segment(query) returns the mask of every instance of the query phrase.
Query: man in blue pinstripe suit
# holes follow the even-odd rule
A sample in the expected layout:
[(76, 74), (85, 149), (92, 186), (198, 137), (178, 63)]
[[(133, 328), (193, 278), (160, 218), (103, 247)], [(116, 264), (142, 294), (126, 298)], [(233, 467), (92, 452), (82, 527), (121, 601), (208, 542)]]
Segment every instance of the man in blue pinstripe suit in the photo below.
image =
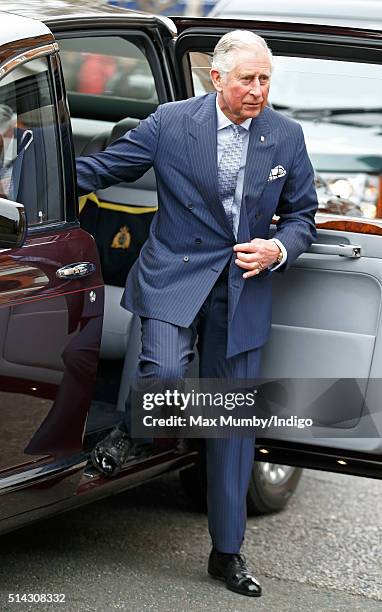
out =
[[(317, 206), (312, 167), (307, 154), (301, 126), (267, 107), (273, 56), (263, 39), (250, 32), (234, 31), (222, 37), (215, 48), (211, 76), (216, 92), (183, 101), (160, 105), (156, 112), (101, 153), (77, 160), (78, 190), (83, 194), (122, 181), (134, 181), (153, 165), (156, 173), (159, 206), (139, 258), (129, 273), (122, 303), (129, 310), (139, 315), (142, 322), (142, 348), (136, 381), (149, 378), (180, 380), (193, 356), (193, 347), (197, 334), (201, 377), (216, 378), (256, 378), (259, 374), (261, 348), (269, 334), (271, 322), (271, 275), (277, 267), (287, 269), (299, 255), (307, 249), (315, 236), (314, 216)], [(260, 596), (262, 587), (250, 573), (240, 552), (246, 524), (246, 496), (254, 458), (254, 436), (241, 438), (206, 439), (208, 522), (213, 545), (208, 566), (209, 575), (224, 580), (228, 588), (243, 595)], [(93, 456), (96, 465), (102, 469), (103, 459), (108, 456), (121, 466), (129, 454), (131, 442), (125, 426), (121, 425), (96, 447)], [(273, 214), (279, 216), (276, 239), (267, 239)]]

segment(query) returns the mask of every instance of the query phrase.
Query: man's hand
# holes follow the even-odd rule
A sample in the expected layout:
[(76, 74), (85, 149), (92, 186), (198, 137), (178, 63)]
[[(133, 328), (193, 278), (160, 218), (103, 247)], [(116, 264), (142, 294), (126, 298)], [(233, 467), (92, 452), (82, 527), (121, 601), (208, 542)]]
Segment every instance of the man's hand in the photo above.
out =
[(249, 278), (258, 274), (262, 271), (275, 263), (280, 252), (278, 245), (271, 239), (268, 240), (257, 238), (247, 243), (236, 244), (233, 249), (236, 254), (236, 258), (235, 263), (240, 267), (248, 271), (243, 274), (243, 278)]

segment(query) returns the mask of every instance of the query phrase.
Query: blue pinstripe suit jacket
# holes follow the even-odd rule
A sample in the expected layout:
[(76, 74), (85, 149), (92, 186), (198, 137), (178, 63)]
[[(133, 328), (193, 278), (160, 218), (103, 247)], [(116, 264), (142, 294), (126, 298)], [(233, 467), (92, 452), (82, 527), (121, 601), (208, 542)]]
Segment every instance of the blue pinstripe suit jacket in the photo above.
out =
[[(183, 101), (163, 104), (136, 128), (114, 142), (104, 152), (77, 159), (77, 174), (79, 193), (84, 194), (123, 181), (134, 181), (153, 165), (156, 173), (159, 207), (151, 226), (149, 236), (128, 276), (122, 303), (127, 309), (142, 316), (159, 319), (181, 326), (190, 325), (226, 264), (230, 259), (227, 357), (261, 346), (268, 337), (271, 321), (271, 272), (267, 270), (255, 277), (243, 280), (241, 269), (235, 265), (232, 247), (236, 242), (218, 195), (217, 164), (217, 136), (215, 94), (210, 94)], [(284, 270), (308, 247), (315, 237), (314, 216), (317, 206), (312, 167), (306, 151), (302, 130), (299, 124), (267, 107), (251, 123), (237, 243), (256, 238), (267, 238), (273, 214), (280, 216), (277, 236), (287, 249), (288, 257)], [(282, 164), (286, 171), (285, 176), (269, 182), (270, 169)]]

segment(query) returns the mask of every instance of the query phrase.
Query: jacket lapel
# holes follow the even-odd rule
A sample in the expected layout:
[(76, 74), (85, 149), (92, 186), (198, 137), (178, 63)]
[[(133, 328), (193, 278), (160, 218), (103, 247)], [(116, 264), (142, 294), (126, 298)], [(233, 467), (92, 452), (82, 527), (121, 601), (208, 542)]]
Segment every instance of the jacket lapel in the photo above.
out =
[(266, 186), (273, 160), (275, 145), (277, 141), (278, 130), (271, 127), (269, 114), (269, 109), (265, 108), (259, 116), (252, 120), (251, 124), (244, 179), (243, 198), (242, 202), (245, 206), (248, 214), (253, 210), (263, 191)]
[[(272, 165), (275, 147), (277, 141), (278, 129), (272, 130), (269, 118), (269, 111), (266, 107), (259, 116), (251, 122), (245, 170), (241, 211), (237, 243), (248, 242), (254, 237), (250, 235), (248, 219), (250, 212), (256, 209), (256, 203), (260, 198), (267, 182)], [(232, 262), (230, 273), (231, 282), (229, 290), (228, 313), (229, 321), (232, 321), (245, 281), (242, 277), (243, 270)]]
[(193, 115), (185, 115), (184, 123), (187, 136), (186, 141), (188, 146), (191, 170), (196, 184), (203, 199), (215, 218), (228, 234), (232, 237), (234, 236), (222, 204), (219, 197), (218, 185), (217, 162), (217, 121), (215, 105), (216, 103), (216, 98), (215, 94), (208, 94), (203, 101), (198, 112)]

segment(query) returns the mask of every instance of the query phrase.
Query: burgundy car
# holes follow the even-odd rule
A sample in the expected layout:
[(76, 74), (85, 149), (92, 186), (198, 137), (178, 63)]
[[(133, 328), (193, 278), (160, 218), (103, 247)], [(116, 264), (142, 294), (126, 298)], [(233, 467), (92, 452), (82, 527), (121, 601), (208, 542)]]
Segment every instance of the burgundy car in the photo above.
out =
[[(93, 469), (88, 458), (93, 445), (121, 418), (139, 352), (139, 322), (119, 305), (127, 272), (138, 255), (157, 207), (155, 175), (150, 171), (135, 183), (118, 185), (77, 199), (74, 156), (99, 151), (151, 113), (160, 103), (192, 96), (207, 78), (211, 51), (221, 35), (233, 27), (253, 29), (266, 38), (275, 55), (326, 62), (341, 61), (349, 82), (363, 63), (380, 83), (382, 37), (380, 31), (314, 24), (179, 18), (175, 20), (106, 6), (82, 11), (75, 2), (61, 1), (55, 9), (8, 5), (0, 20), (0, 410), (1, 436), (0, 479), (0, 528), (2, 532), (125, 489), (172, 470), (180, 470), (182, 482), (195, 503), (204, 506), (203, 440), (192, 440), (186, 452), (172, 439), (157, 439), (151, 453), (133, 458), (116, 478), (105, 478)], [(275, 274), (272, 334), (264, 356), (264, 384), (262, 398), (264, 409), (283, 418), (292, 405), (298, 418), (313, 418), (313, 427), (293, 434), (285, 427), (265, 429), (257, 439), (257, 458), (248, 496), (249, 510), (259, 513), (281, 509), (297, 486), (302, 466), (380, 478), (382, 473), (382, 413), (379, 382), (382, 360), (382, 227), (380, 211), (382, 207), (381, 154), (373, 157), (377, 214), (372, 218), (345, 215), (340, 206), (338, 215), (318, 212), (318, 240), (285, 275)], [(298, 379), (311, 384), (308, 394), (293, 384)]]

